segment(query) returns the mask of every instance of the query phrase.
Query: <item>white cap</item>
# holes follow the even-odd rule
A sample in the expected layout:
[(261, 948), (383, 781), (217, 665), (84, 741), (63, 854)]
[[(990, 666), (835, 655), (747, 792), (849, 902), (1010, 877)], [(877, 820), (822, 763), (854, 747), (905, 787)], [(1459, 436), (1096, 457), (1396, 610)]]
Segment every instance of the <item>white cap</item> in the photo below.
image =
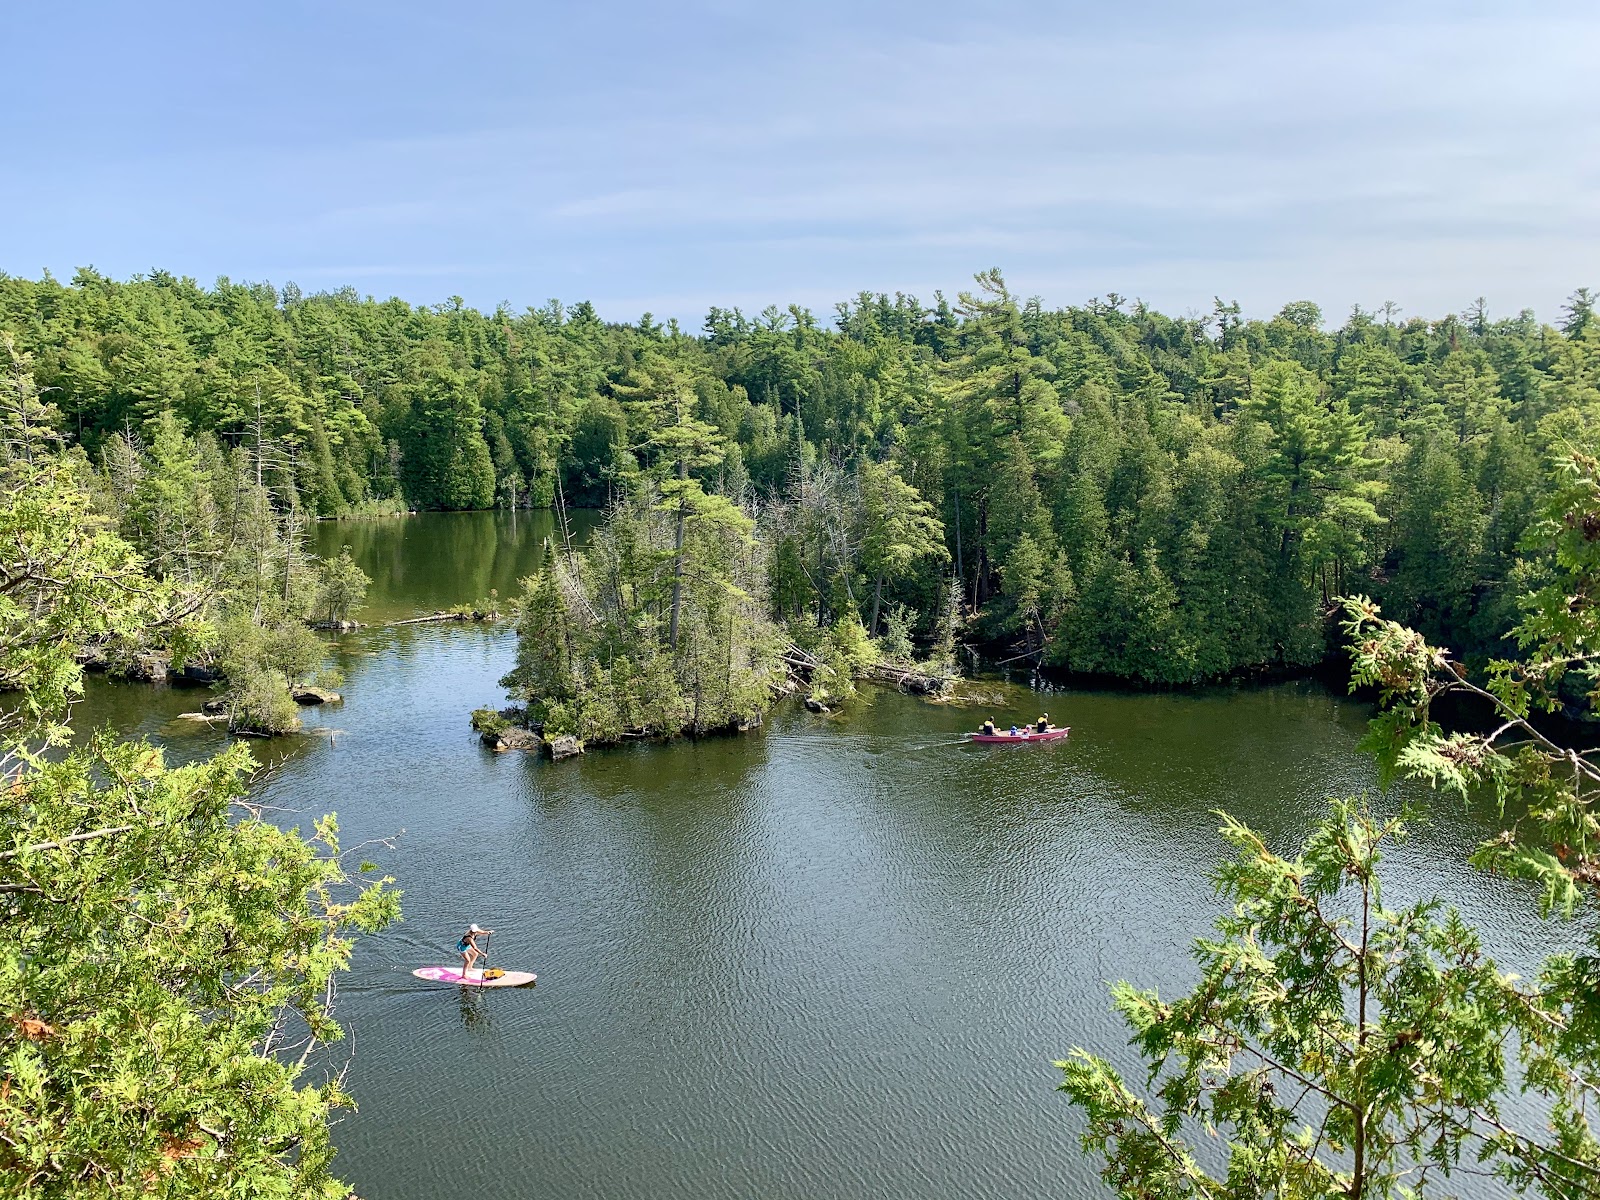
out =
[(482, 932), (488, 932), (475, 923), (472, 923), (469, 927), (469, 932), (477, 933)]

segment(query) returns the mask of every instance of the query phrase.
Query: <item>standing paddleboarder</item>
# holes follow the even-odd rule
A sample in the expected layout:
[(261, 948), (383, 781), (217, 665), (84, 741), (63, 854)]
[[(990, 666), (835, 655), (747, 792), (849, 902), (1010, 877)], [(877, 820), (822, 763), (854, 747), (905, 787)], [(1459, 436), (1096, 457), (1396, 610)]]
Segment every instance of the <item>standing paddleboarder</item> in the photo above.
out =
[(486, 937), (494, 932), (492, 929), (485, 929), (473, 922), (458, 942), (458, 950), (463, 956), (463, 976), (468, 977), (479, 960), (484, 957), (485, 952), (477, 943), (477, 938), (480, 934)]
[(432, 965), (415, 968), (411, 973), (416, 977), (439, 983), (456, 984), (465, 987), (515, 988), (533, 984), (537, 977), (533, 972), (487, 968), (489, 953), (489, 940), (494, 931), (472, 922), (457, 942), (457, 949), (461, 956), (461, 966), (459, 970), (453, 967)]

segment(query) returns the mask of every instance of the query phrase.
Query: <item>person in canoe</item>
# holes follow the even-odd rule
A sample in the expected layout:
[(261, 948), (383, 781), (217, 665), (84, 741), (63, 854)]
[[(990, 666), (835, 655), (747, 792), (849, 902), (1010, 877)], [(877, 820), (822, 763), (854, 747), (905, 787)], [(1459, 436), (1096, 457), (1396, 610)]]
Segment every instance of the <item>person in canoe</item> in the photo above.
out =
[(1041, 714), (1035, 725), (1036, 732), (1043, 733), (1048, 731), (1050, 726), (1048, 714)]
[(987, 736), (996, 736), (996, 726), (993, 717), (985, 720), (980, 728), (980, 734)]
[(468, 974), (485, 954), (484, 949), (478, 946), (476, 938), (481, 935), (486, 936), (493, 934), (493, 929), (485, 929), (473, 922), (458, 942), (458, 950), (463, 956), (463, 975)]

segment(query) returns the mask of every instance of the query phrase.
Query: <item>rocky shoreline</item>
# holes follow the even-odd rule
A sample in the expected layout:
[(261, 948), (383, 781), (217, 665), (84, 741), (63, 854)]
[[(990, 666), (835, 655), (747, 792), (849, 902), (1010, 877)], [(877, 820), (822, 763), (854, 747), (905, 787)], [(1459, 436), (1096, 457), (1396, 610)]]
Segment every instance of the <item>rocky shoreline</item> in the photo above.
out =
[[(541, 723), (528, 721), (528, 711), (515, 705), (499, 709), (482, 708), (471, 713), (471, 725), (484, 745), (495, 752), (522, 751), (542, 753), (557, 761), (585, 753), (586, 742), (571, 734), (547, 735)], [(900, 691), (922, 695), (935, 702), (948, 698), (956, 682), (956, 674), (936, 673), (913, 664), (877, 663), (860, 670), (855, 678)], [(804, 692), (813, 673), (820, 665), (816, 657), (791, 643), (782, 656), (788, 675), (774, 688), (771, 703)], [(739, 734), (763, 728), (764, 714), (758, 710), (702, 732), (712, 734)], [(624, 731), (617, 739), (591, 743), (597, 747), (622, 744), (629, 741), (664, 740), (677, 735), (644, 729)], [(813, 694), (806, 694), (803, 701), (809, 711), (825, 715), (832, 711), (830, 705)], [(427, 619), (449, 619), (442, 615)]]

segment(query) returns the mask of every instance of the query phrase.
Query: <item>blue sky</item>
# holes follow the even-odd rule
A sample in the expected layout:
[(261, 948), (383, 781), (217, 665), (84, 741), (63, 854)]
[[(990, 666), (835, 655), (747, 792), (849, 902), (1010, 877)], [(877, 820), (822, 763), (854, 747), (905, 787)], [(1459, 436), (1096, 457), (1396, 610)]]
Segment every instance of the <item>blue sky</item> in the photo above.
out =
[(1550, 320), (1574, 286), (1600, 284), (1600, 154), (1592, 81), (1600, 44), (1600, 5), (1568, 3), (1038, 3), (632, 3), (418, 4), (405, 0), (214, 3), (16, 4), (7, 15), (6, 142), (0, 173), (0, 271), (67, 277), (82, 264), (119, 276), (160, 267), (208, 282), (219, 275), (436, 302), (456, 294), (481, 307), (590, 299), (610, 319), (675, 316), (697, 327), (708, 305), (808, 304), (822, 313), (861, 289), (952, 294), (988, 265), (1003, 266), (1015, 290), (1061, 305), (1116, 291), (1175, 313), (1209, 308), (1215, 294), (1265, 316), (1292, 299), (1316, 299), (1331, 316), (1394, 299), (1406, 313), (1440, 316), (1483, 294), (1498, 315), (1530, 305)]

